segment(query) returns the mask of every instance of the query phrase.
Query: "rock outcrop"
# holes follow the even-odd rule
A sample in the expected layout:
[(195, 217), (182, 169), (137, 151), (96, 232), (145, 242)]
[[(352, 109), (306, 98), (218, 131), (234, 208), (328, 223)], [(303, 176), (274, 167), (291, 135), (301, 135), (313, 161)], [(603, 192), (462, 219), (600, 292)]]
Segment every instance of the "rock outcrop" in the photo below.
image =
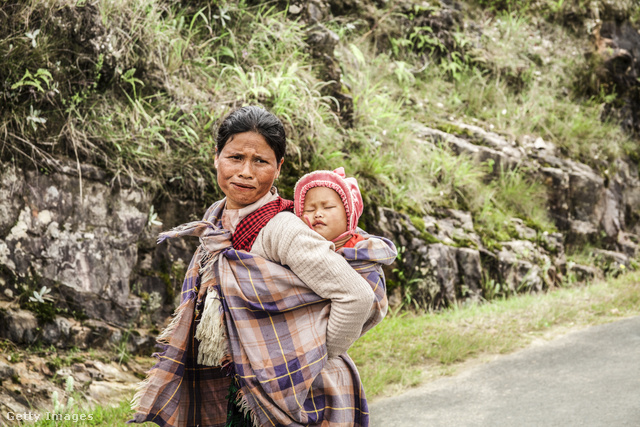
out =
[[(81, 164), (81, 180), (74, 165), (61, 163), (51, 171), (23, 170), (11, 164), (4, 164), (0, 177), (0, 298), (9, 304), (0, 308), (0, 336), (21, 345), (39, 343), (61, 347), (111, 347), (126, 338), (132, 351), (147, 351), (154, 346), (145, 330), (158, 328), (173, 311), (180, 294), (182, 276), (197, 242), (182, 241), (160, 246), (155, 245), (156, 234), (161, 228), (150, 223), (149, 218), (152, 202), (148, 192), (134, 185), (110, 180), (100, 168)], [(166, 201), (159, 204), (160, 214), (168, 220), (170, 226), (193, 219), (189, 212), (196, 213), (193, 202)], [(43, 285), (51, 291), (40, 301), (34, 300), (35, 294), (41, 292)]]
[(41, 173), (34, 170), (21, 170), (11, 165), (5, 165), (0, 180), (0, 190), (4, 196), (0, 202), (0, 211), (4, 212), (0, 221), (0, 263), (4, 268), (3, 287), (11, 292), (20, 292), (20, 283), (38, 282), (38, 286), (58, 287), (61, 300), (57, 302), (73, 310), (89, 313), (94, 317), (122, 326), (139, 316), (142, 300), (131, 294), (131, 277), (137, 261), (137, 241), (147, 223), (150, 201), (147, 195), (140, 189), (109, 185), (105, 173), (94, 167), (84, 166), (84, 178), (81, 182), (73, 167), (64, 167), (58, 172)]
[[(467, 299), (489, 298), (521, 292), (538, 292), (565, 282), (594, 280), (604, 273), (615, 275), (628, 268), (633, 268), (632, 259), (638, 254), (637, 215), (640, 204), (640, 184), (636, 165), (629, 161), (619, 160), (603, 176), (589, 166), (560, 156), (552, 144), (541, 139), (527, 140), (521, 145), (509, 142), (500, 136), (471, 125), (455, 122), (448, 128), (459, 130), (456, 134), (422, 126), (416, 128), (415, 133), (422, 144), (446, 144), (458, 155), (468, 156), (479, 163), (492, 163), (494, 174), (517, 168), (532, 174), (534, 179), (546, 185), (549, 199), (548, 211), (560, 232), (554, 233), (540, 233), (528, 227), (518, 218), (511, 219), (515, 240), (499, 242), (499, 247), (490, 249), (483, 246), (480, 238), (474, 231), (472, 219), (469, 213), (452, 210), (440, 210), (435, 214), (417, 218), (380, 208), (376, 228), (384, 235), (394, 240), (401, 248), (400, 267), (402, 274), (394, 276), (399, 283), (391, 282), (391, 287), (398, 284), (412, 291), (409, 299), (419, 307), (437, 307), (451, 305)], [(599, 269), (566, 261), (564, 245), (588, 244), (607, 249), (594, 249), (592, 261)], [(400, 304), (397, 294), (391, 301)]]
[[(150, 366), (150, 359), (130, 360), (125, 363), (106, 360), (108, 353), (98, 351), (86, 352), (61, 352), (42, 351), (29, 353), (13, 352), (5, 357), (0, 357), (0, 424), (11, 426), (24, 425), (23, 421), (16, 420), (16, 414), (27, 414), (38, 415), (44, 419), (59, 416), (62, 421), (64, 415), (69, 416), (76, 406), (88, 409), (88, 405), (98, 405), (103, 406), (108, 402), (120, 402), (124, 396), (130, 396), (135, 390), (136, 384)], [(75, 402), (79, 395), (83, 397), (81, 402)], [(92, 411), (86, 411), (85, 418)], [(75, 415), (80, 416), (81, 412)]]
[(602, 237), (604, 243), (616, 250), (635, 253), (633, 239), (628, 238), (626, 231), (638, 226), (637, 211), (640, 206), (640, 181), (636, 164), (628, 160), (617, 160), (606, 173), (604, 177), (588, 165), (560, 157), (553, 144), (538, 138), (518, 146), (492, 132), (488, 132), (478, 127), (461, 123), (453, 123), (453, 127), (472, 135), (469, 139), (426, 127), (420, 127), (415, 130), (425, 143), (442, 142), (449, 145), (456, 154), (469, 156), (478, 162), (493, 161), (494, 171), (507, 170), (517, 167), (535, 174), (535, 179), (547, 185), (549, 200), (549, 212), (559, 230), (564, 233), (569, 243), (599, 242)]

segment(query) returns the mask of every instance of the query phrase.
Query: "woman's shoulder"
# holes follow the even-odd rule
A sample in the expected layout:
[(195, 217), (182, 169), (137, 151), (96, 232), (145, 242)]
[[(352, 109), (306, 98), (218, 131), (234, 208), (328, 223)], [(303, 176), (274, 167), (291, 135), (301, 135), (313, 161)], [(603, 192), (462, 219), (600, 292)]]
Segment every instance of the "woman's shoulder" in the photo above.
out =
[(215, 202), (208, 208), (203, 216), (203, 220), (208, 221), (214, 222), (221, 217), (223, 205), (226, 199), (222, 199)]
[(271, 219), (260, 232), (253, 247), (252, 251), (260, 254), (268, 259), (286, 263), (293, 252), (297, 253), (301, 250), (309, 250), (313, 251), (318, 250), (327, 250), (331, 251), (333, 244), (327, 241), (305, 224), (302, 219), (290, 212), (280, 212)]
[(285, 230), (288, 234), (293, 231), (297, 233), (303, 231), (312, 230), (298, 217), (293, 213), (289, 211), (282, 211), (275, 215), (265, 226), (261, 232), (268, 233), (275, 233), (282, 234)]
[(291, 211), (283, 211), (278, 213), (266, 224), (272, 226), (277, 225), (279, 226), (283, 224), (295, 224), (299, 223), (304, 225), (304, 222), (299, 218)]

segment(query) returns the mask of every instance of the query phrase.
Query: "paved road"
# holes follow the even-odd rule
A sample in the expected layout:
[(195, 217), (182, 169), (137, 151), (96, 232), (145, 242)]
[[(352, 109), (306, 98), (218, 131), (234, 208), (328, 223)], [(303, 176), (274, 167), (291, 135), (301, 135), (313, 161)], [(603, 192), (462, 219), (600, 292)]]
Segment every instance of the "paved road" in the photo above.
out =
[(538, 346), (534, 346), (510, 355), (502, 356), (491, 362), (471, 368), (454, 377), (443, 378), (398, 396), (370, 403), (371, 427), (434, 426), (489, 426), (493, 427), (550, 426), (640, 426), (640, 316), (574, 332)]

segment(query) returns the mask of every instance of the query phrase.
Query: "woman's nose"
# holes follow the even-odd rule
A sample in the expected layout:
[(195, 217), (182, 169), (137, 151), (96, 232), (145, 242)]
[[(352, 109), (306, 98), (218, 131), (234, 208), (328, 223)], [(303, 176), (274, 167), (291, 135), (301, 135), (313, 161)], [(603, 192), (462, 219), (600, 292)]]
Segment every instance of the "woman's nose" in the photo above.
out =
[(243, 162), (239, 175), (242, 177), (247, 178), (252, 178), (253, 175), (251, 166), (251, 162)]

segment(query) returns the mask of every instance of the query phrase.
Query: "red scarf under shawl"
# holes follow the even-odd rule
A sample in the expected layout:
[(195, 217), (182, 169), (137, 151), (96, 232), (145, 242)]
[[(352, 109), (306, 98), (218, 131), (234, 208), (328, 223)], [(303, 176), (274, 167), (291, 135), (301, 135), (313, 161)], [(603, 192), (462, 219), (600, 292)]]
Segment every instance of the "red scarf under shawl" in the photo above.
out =
[(293, 211), (294, 202), (278, 197), (277, 199), (266, 204), (243, 219), (237, 226), (232, 238), (232, 245), (234, 249), (239, 250), (250, 251), (259, 233), (266, 224), (277, 214), (283, 211)]

